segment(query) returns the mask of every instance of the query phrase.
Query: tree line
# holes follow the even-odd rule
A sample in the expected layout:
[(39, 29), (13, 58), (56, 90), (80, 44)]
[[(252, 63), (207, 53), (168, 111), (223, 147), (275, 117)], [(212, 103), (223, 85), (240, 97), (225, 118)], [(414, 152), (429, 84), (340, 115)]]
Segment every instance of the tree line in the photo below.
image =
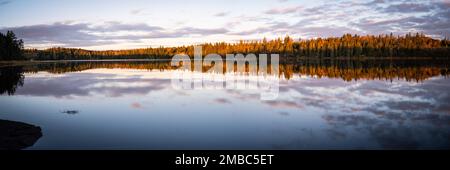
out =
[(24, 59), (23, 50), (24, 47), (23, 42), (20, 38), (19, 40), (12, 31), (7, 31), (6, 35), (0, 32), (0, 60), (19, 60)]
[[(450, 40), (445, 39), (439, 40), (428, 37), (421, 33), (413, 34), (409, 33), (403, 36), (394, 36), (393, 34), (376, 36), (372, 35), (361, 36), (357, 35), (346, 34), (341, 37), (336, 37), (309, 39), (301, 39), (295, 40), (288, 36), (271, 40), (264, 39), (255, 41), (240, 41), (236, 43), (228, 43), (222, 42), (201, 44), (204, 55), (214, 53), (224, 56), (227, 54), (235, 54), (239, 53), (246, 54), (250, 53), (259, 54), (263, 53), (270, 54), (280, 54), (281, 59), (292, 58), (326, 58), (349, 57), (374, 57), (378, 58), (387, 57), (403, 57), (450, 58)], [(70, 48), (56, 47), (43, 50), (31, 49), (27, 49), (23, 50), (23, 41), (17, 39), (12, 31), (8, 31), (6, 35), (1, 34), (2, 37), (1, 42), (2, 47), (1, 52), (2, 60), (21, 59), (52, 60), (63, 60), (116, 59), (169, 59), (176, 54), (186, 54), (193, 57), (194, 50), (194, 46), (165, 47), (133, 49), (127, 50), (108, 50), (100, 51), (75, 48)]]
[[(341, 37), (337, 37), (310, 39), (305, 40), (301, 39), (294, 41), (291, 37), (287, 36), (283, 39), (279, 38), (272, 40), (265, 39), (258, 41), (242, 41), (235, 43), (225, 43), (225, 42), (201, 44), (202, 48), (204, 54), (216, 53), (220, 55), (241, 53), (245, 54), (252, 53), (258, 54), (263, 53), (271, 54), (276, 53), (285, 58), (294, 57), (320, 58), (325, 57), (331, 58), (338, 57), (359, 57), (363, 56), (368, 57), (441, 57), (448, 58), (450, 54), (450, 41), (446, 39), (439, 40), (428, 37), (423, 34), (410, 34), (404, 36), (384, 35), (375, 36), (371, 35), (363, 36), (346, 34)], [(124, 50), (114, 50), (98, 51), (59, 47), (42, 50), (30, 49), (26, 51), (29, 57), (34, 59), (45, 60), (80, 59), (125, 59), (129, 58), (142, 59), (169, 58), (176, 54), (187, 54), (193, 57), (194, 50), (194, 46), (190, 46), (147, 48)]]

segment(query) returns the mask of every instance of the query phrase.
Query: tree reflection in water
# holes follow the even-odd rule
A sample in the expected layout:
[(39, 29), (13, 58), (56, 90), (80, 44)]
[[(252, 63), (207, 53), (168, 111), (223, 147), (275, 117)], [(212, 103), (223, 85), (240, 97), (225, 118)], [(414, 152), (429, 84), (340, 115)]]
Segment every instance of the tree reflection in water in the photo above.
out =
[[(1, 67), (1, 94), (15, 94), (17, 98), (24, 101), (33, 100), (29, 96), (37, 96), (42, 107), (34, 110), (43, 112), (38, 116), (54, 116), (51, 109), (68, 114), (77, 114), (76, 110), (64, 110), (70, 108), (81, 108), (83, 112), (77, 118), (87, 116), (93, 121), (83, 121), (73, 125), (79, 128), (99, 125), (104, 119), (119, 120), (126, 119), (134, 123), (126, 124), (115, 124), (110, 128), (131, 129), (108, 137), (124, 139), (128, 136), (148, 142), (154, 139), (143, 137), (132, 125), (138, 125), (149, 133), (164, 134), (168, 137), (154, 143), (142, 143), (143, 147), (156, 148), (167, 145), (167, 139), (180, 136), (175, 129), (182, 127), (194, 135), (178, 140), (181, 142), (202, 140), (195, 137), (206, 136), (216, 139), (225, 149), (234, 143), (220, 143), (232, 138), (243, 147), (257, 146), (266, 149), (272, 147), (284, 149), (365, 148), (373, 149), (384, 148), (393, 149), (446, 148), (450, 145), (449, 136), (450, 109), (448, 88), (449, 62), (445, 60), (306, 60), (280, 64), (280, 98), (273, 101), (260, 101), (258, 94), (250, 93), (246, 94), (234, 89), (211, 91), (177, 91), (171, 88), (170, 70), (176, 69), (167, 61), (107, 61), (97, 62), (91, 61), (34, 63), (11, 67)], [(3, 95), (5, 109), (10, 109), (12, 119), (18, 115), (8, 103), (20, 103)], [(58, 126), (65, 123), (41, 122), (43, 129), (47, 128), (62, 129)], [(205, 148), (224, 149), (212, 143), (205, 143)], [(111, 142), (96, 138), (96, 147)], [(89, 131), (103, 135), (102, 127), (97, 129), (93, 128)], [(135, 146), (134, 140), (123, 142), (123, 146)], [(70, 144), (77, 146), (85, 141), (84, 137)], [(207, 119), (211, 124), (198, 124), (197, 120)], [(76, 135), (83, 136), (87, 131), (71, 131)], [(213, 132), (225, 129), (232, 129), (221, 135)], [(170, 121), (179, 121), (183, 125), (171, 126)], [(58, 134), (48, 134), (49, 139), (57, 138)], [(53, 101), (59, 104), (41, 104), (45, 101)], [(220, 109), (214, 114), (204, 111)], [(129, 113), (146, 112), (129, 117)], [(108, 110), (106, 116), (99, 116), (104, 110)], [(124, 101), (130, 101), (125, 107), (121, 106)], [(196, 114), (186, 114), (179, 111), (188, 111)], [(77, 121), (73, 118), (58, 121)], [(237, 131), (232, 127), (245, 127)], [(169, 112), (172, 119), (165, 119)], [(126, 112), (126, 118), (119, 116)], [(238, 120), (233, 114), (240, 115)], [(193, 118), (185, 120), (187, 115)], [(174, 148), (180, 143), (173, 143)], [(213, 124), (221, 124), (215, 128)], [(158, 70), (153, 72), (146, 70)]]
[(8, 67), (0, 68), (0, 94), (4, 94), (6, 93), (9, 95), (13, 95), (15, 92), (18, 86), (23, 86), (24, 82), (23, 67), (21, 66), (15, 66), (11, 67)]
[[(390, 81), (398, 79), (404, 79), (408, 81), (422, 81), (435, 76), (443, 76), (447, 77), (450, 73), (450, 60), (364, 60), (342, 59), (338, 60), (334, 59), (311, 59), (307, 60), (296, 61), (293, 63), (284, 63), (280, 64), (280, 75), (289, 80), (296, 74), (302, 75), (313, 76), (319, 78), (323, 77), (334, 78), (340, 78), (346, 81), (369, 80), (383, 80)], [(177, 68), (170, 65), (170, 61), (165, 60), (147, 61), (123, 61), (98, 61), (56, 62), (44, 62), (33, 64), (27, 64), (22, 66), (0, 67), (0, 79), (2, 83), (0, 85), (0, 94), (6, 93), (12, 96), (18, 86), (23, 86), (24, 72), (34, 72), (45, 71), (50, 73), (59, 74), (70, 72), (77, 72), (85, 70), (101, 68), (141, 69), (146, 70), (172, 70)], [(208, 68), (204, 66), (203, 70), (206, 71)]]

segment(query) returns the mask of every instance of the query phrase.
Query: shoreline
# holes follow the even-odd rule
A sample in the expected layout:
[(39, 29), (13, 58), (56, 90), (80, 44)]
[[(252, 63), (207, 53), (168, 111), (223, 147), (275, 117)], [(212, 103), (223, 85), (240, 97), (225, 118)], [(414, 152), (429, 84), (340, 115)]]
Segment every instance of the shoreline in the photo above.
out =
[[(333, 58), (327, 57), (313, 57), (315, 58), (307, 57), (290, 57), (286, 58), (280, 58), (279, 62), (286, 63), (299, 63), (302, 61), (347, 61), (345, 60), (352, 61), (442, 61), (446, 62), (450, 61), (450, 58), (435, 57), (331, 57)], [(172, 60), (168, 58), (166, 59), (91, 59), (85, 60), (87, 59), (73, 60), (20, 60), (0, 61), (0, 67), (6, 67), (13, 66), (34, 64), (45, 63), (54, 63), (81, 62), (79, 63), (86, 62), (169, 62)], [(227, 61), (226, 59), (222, 58), (223, 61)], [(196, 61), (192, 58), (191, 59), (192, 61)]]
[[(446, 57), (369, 57), (362, 56), (358, 57), (280, 57), (280, 60), (297, 60), (295, 59), (304, 60), (450, 60), (450, 58)], [(34, 62), (38, 62), (36, 63), (43, 62), (80, 62), (91, 61), (95, 62), (108, 61), (169, 61), (172, 59), (170, 58), (164, 58), (156, 59), (158, 58), (138, 59), (131, 58), (129, 59), (122, 59), (119, 58), (115, 59), (85, 59), (55, 60), (0, 60), (0, 63), (15, 63)]]

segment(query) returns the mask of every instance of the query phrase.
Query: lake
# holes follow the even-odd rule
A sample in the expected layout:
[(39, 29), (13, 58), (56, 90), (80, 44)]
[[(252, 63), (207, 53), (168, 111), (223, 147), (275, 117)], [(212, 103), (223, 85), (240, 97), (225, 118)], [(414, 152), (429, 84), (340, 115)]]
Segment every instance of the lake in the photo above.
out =
[(32, 146), (26, 149), (450, 149), (450, 62), (435, 60), (309, 60), (290, 63), (280, 63), (280, 75), (276, 77), (277, 85), (277, 98), (269, 100), (262, 100), (260, 91), (254, 89), (222, 88), (184, 88), (174, 84), (174, 75), (181, 74), (206, 80), (212, 77), (238, 76), (249, 77), (248, 81), (266, 78), (258, 75), (217, 74), (205, 72), (193, 72), (177, 70), (166, 61), (88, 61), (32, 62), (1, 65), (0, 109), (0, 119), (23, 122), (42, 127), (43, 136)]

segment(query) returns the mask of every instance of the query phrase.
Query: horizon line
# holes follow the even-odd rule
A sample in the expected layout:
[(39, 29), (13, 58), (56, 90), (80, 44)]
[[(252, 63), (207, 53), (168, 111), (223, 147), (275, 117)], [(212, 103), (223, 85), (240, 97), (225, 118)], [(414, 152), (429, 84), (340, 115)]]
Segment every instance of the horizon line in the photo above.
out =
[[(229, 41), (220, 41), (202, 42), (190, 44), (189, 45), (167, 46), (162, 45), (156, 46), (149, 45), (144, 47), (120, 48), (122, 49), (102, 49), (98, 50), (85, 48), (81, 47), (70, 47), (56, 46), (45, 48), (32, 48), (24, 46), (24, 50), (45, 50), (57, 48), (68, 49), (79, 49), (89, 51), (112, 51), (131, 50), (144, 49), (167, 48), (173, 48), (186, 47), (199, 46), (207, 44), (212, 44), (212, 45), (216, 44), (225, 43), (231, 45), (235, 45), (241, 42), (248, 43), (260, 43), (264, 41), (265, 38), (268, 41), (280, 40), (282, 41), (286, 38), (291, 38), (294, 42), (298, 42), (311, 40), (322, 39), (341, 38), (347, 35), (354, 36), (364, 37), (373, 36), (377, 37), (380, 36), (389, 36), (391, 35), (397, 38), (405, 37), (408, 35), (414, 35), (412, 36), (419, 35), (424, 36), (431, 39), (440, 41), (449, 39), (447, 37), (441, 38), (437, 37), (433, 37), (422, 32), (410, 32), (403, 34), (397, 34), (390, 32), (391, 33), (375, 34), (358, 34), (346, 33), (339, 36), (318, 37), (302, 38), (301, 37), (295, 38), (287, 34), (284, 36), (280, 36), (276, 38), (269, 38), (265, 37), (257, 39), (241, 39)], [(17, 38), (21, 39), (20, 37)], [(26, 42), (23, 43), (26, 44)]]

